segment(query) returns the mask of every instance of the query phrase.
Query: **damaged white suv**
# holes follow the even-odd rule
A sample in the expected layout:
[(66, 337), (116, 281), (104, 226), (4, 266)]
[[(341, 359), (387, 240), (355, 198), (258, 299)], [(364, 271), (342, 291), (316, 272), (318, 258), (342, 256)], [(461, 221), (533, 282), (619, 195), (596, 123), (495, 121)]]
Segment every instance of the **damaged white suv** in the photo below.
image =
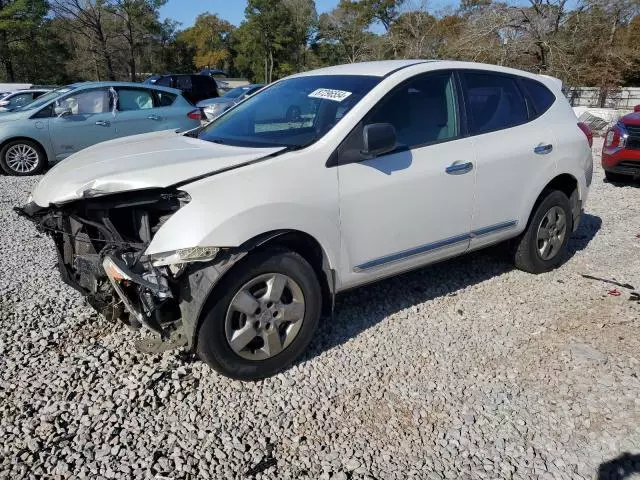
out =
[(157, 332), (157, 340), (146, 345), (155, 349), (185, 345), (223, 375), (241, 379), (258, 379), (272, 374), (293, 362), (311, 342), (322, 312), (331, 312), (335, 293), (509, 239), (516, 266), (532, 273), (546, 272), (560, 264), (572, 231), (576, 229), (592, 177), (592, 158), (589, 143), (555, 79), (495, 66), (444, 61), (388, 61), (339, 66), (296, 75), (274, 83), (201, 129), (182, 134), (169, 131), (109, 141), (77, 153), (51, 170), (36, 187), (28, 204), (18, 209), (54, 238), (63, 279), (85, 295), (92, 306), (106, 316)]

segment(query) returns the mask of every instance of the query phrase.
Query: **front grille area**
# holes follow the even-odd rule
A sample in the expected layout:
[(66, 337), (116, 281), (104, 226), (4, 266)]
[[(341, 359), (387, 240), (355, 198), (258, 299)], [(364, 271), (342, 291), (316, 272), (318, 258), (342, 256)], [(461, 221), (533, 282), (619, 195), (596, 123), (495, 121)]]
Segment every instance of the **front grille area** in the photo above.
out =
[(634, 126), (624, 125), (629, 135), (627, 139), (626, 148), (630, 149), (639, 150), (640, 148), (640, 126)]

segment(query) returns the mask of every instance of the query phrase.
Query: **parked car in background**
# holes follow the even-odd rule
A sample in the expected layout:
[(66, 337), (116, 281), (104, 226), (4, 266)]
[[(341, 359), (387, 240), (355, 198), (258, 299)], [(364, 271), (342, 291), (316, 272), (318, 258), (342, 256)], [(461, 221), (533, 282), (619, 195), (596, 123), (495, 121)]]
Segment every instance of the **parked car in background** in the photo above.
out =
[(640, 176), (640, 105), (635, 107), (634, 112), (624, 116), (607, 132), (603, 146), (601, 160), (605, 175), (608, 180), (614, 182), (624, 182)]
[(200, 75), (205, 75), (210, 77), (214, 79), (217, 85), (220, 94), (224, 93), (228, 91), (232, 88), (229, 82), (225, 80), (228, 76), (224, 71), (216, 69), (204, 69), (200, 71)]
[(163, 130), (188, 130), (200, 125), (201, 114), (178, 90), (135, 83), (113, 82), (89, 82), (70, 85), (48, 93), (28, 104), (0, 117), (0, 166), (7, 174), (20, 176), (41, 173), (48, 163), (54, 163), (94, 144), (121, 137)]
[(331, 312), (336, 293), (509, 239), (514, 265), (530, 273), (548, 272), (563, 261), (570, 235), (578, 226), (593, 174), (592, 149), (556, 79), (503, 67), (463, 62), (403, 60), (344, 65), (298, 74), (271, 84), (200, 129), (181, 135), (168, 132), (109, 142), (73, 156), (42, 179), (21, 212), (51, 234), (55, 242), (63, 279), (89, 298), (89, 304), (108, 317), (157, 333), (158, 348), (185, 345), (222, 374), (245, 380), (270, 376), (298, 358), (314, 337), (321, 312)]
[(223, 95), (217, 98), (205, 100), (198, 103), (197, 106), (202, 112), (203, 120), (212, 120), (236, 104), (255, 93), (259, 90), (264, 87), (264, 84), (252, 84), (235, 88), (227, 92)]
[(208, 76), (193, 74), (167, 74), (148, 78), (145, 82), (154, 85), (175, 88), (181, 90), (186, 98), (195, 105), (202, 100), (219, 97), (218, 89), (215, 80)]
[(0, 113), (10, 112), (31, 102), (51, 91), (51, 89), (30, 89), (28, 90), (19, 90), (8, 94), (0, 99)]

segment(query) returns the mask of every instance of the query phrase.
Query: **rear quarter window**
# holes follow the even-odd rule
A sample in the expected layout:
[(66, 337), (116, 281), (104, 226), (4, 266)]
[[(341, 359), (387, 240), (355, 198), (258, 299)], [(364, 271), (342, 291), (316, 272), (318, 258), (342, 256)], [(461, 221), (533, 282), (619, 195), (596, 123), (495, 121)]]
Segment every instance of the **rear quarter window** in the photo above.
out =
[(522, 78), (521, 83), (532, 104), (534, 112), (534, 119), (542, 115), (552, 106), (556, 99), (555, 95), (544, 85), (538, 81), (526, 78)]

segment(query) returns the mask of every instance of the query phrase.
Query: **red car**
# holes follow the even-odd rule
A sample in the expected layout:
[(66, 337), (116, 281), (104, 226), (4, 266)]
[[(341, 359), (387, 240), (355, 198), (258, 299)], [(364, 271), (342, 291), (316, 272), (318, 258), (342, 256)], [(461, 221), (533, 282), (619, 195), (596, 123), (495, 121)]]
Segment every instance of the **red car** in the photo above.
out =
[(640, 104), (634, 108), (634, 112), (627, 115), (621, 118), (616, 125), (607, 132), (602, 152), (602, 165), (605, 171), (606, 178), (610, 181), (615, 182), (622, 182), (640, 176)]

